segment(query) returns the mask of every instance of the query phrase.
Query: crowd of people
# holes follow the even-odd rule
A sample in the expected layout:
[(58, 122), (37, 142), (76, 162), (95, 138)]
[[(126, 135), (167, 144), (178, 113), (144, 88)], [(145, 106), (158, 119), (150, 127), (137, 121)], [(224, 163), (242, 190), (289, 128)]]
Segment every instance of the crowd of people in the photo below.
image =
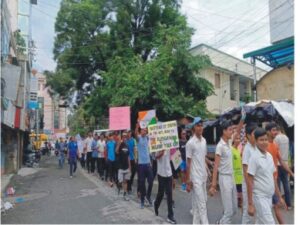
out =
[[(234, 125), (228, 120), (220, 122), (221, 137), (216, 147), (214, 160), (208, 158), (207, 145), (206, 140), (203, 136), (203, 120), (199, 117), (195, 117), (191, 125), (191, 136), (187, 137), (187, 129), (179, 129), (179, 149), (182, 161), (179, 167), (175, 168), (172, 162), (170, 149), (160, 151), (152, 153), (149, 152), (149, 138), (147, 132), (147, 128), (143, 128), (137, 123), (134, 131), (129, 130), (121, 132), (102, 133), (98, 135), (91, 132), (82, 140), (71, 136), (67, 144), (62, 138), (56, 145), (58, 153), (59, 168), (63, 168), (65, 157), (65, 148), (67, 148), (67, 156), (70, 168), (70, 177), (73, 177), (77, 167), (77, 160), (88, 173), (98, 176), (100, 180), (105, 181), (111, 187), (117, 187), (119, 195), (123, 189), (123, 197), (125, 201), (129, 201), (128, 195), (133, 194), (133, 182), (137, 173), (137, 186), (136, 193), (140, 201), (141, 210), (146, 206), (154, 206), (154, 213), (158, 217), (160, 204), (166, 194), (168, 207), (167, 218), (168, 223), (175, 224), (174, 212), (175, 204), (173, 196), (174, 188), (179, 177), (181, 183), (180, 189), (185, 192), (192, 193), (192, 206), (193, 224), (209, 224), (207, 213), (207, 195), (214, 196), (219, 189), (223, 208), (223, 216), (214, 223), (221, 224), (231, 224), (239, 206), (242, 210), (242, 224), (276, 224), (272, 212), (272, 204), (278, 224), (285, 224), (279, 208), (283, 207), (290, 211), (292, 206), (291, 201), (291, 195), (288, 178), (294, 175), (288, 165), (289, 139), (275, 122), (269, 122), (263, 129), (254, 123), (244, 124), (246, 114), (242, 111), (241, 119), (238, 125)], [(152, 201), (152, 192), (153, 182), (156, 176), (158, 181), (158, 190), (154, 201)], [(280, 191), (281, 181), (284, 189), (284, 198)], [(207, 179), (211, 175), (211, 182)]]

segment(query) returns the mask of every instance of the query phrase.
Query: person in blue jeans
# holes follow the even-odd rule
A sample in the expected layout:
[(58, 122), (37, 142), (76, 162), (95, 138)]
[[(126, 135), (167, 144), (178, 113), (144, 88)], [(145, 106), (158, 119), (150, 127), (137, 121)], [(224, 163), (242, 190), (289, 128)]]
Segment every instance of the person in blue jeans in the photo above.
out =
[[(140, 129), (140, 133), (139, 135), (139, 128), (140, 128), (139, 123), (139, 121), (136, 125), (135, 132), (135, 136), (137, 141), (138, 159), (138, 171), (139, 189), (141, 193), (141, 203), (140, 208), (143, 209), (145, 204), (145, 200), (151, 207), (153, 204), (151, 199), (151, 195), (153, 183), (153, 174), (150, 162), (150, 156), (148, 147), (148, 143), (149, 139), (147, 135), (147, 131), (146, 128), (144, 128)], [(148, 188), (146, 192), (146, 188), (145, 184), (146, 178), (148, 183)]]
[(58, 154), (58, 158), (59, 168), (62, 169), (64, 164), (65, 159), (65, 155), (64, 150), (66, 146), (65, 145), (65, 141), (64, 143), (63, 138), (60, 138), (60, 141), (57, 146)]
[(75, 173), (77, 168), (77, 158), (79, 155), (77, 142), (75, 141), (73, 136), (71, 136), (68, 145), (68, 156), (70, 168), (70, 178), (74, 177), (73, 176), (73, 173)]

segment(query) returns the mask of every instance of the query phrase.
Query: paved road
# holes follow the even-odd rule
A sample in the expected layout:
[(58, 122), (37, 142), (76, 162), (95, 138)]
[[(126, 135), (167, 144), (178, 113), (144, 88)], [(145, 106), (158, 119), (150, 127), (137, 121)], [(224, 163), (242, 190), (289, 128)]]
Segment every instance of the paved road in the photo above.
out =
[[(76, 172), (76, 176), (71, 179), (68, 174), (68, 167), (67, 163), (63, 169), (58, 169), (56, 157), (45, 157), (42, 161), (40, 167), (36, 173), (25, 176), (15, 175), (10, 183), (16, 190), (16, 197), (7, 200), (13, 201), (21, 199), (25, 201), (16, 204), (14, 209), (9, 210), (4, 214), (2, 214), (2, 223), (9, 224), (43, 223), (44, 224), (70, 224), (129, 223), (155, 223), (159, 224), (166, 223), (167, 210), (166, 201), (162, 202), (159, 217), (154, 216), (152, 208), (139, 209), (139, 203), (136, 195), (131, 195), (129, 203), (123, 200), (122, 195), (118, 196), (115, 188), (110, 188), (106, 183), (101, 181), (95, 176), (88, 174), (84, 170), (80, 169)], [(191, 195), (185, 192), (180, 191), (178, 187), (175, 191), (174, 197), (176, 205), (174, 211), (177, 222), (188, 224), (192, 222), (192, 217), (189, 212), (191, 208)], [(220, 197), (208, 197), (208, 215), (210, 223), (214, 223), (222, 215), (222, 207)], [(293, 223), (294, 220), (293, 211), (283, 213), (287, 223)], [(234, 223), (239, 224), (241, 220), (241, 211), (234, 217)], [(157, 181), (155, 181), (153, 191), (153, 199), (157, 192)]]

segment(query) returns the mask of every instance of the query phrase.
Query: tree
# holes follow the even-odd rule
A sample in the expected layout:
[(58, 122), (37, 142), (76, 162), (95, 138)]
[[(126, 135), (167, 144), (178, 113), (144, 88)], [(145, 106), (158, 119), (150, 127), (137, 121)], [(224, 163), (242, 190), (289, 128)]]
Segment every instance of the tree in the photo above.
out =
[[(109, 106), (116, 106), (129, 105), (132, 109), (133, 122), (139, 110), (156, 108), (159, 120), (175, 119), (188, 113), (201, 116), (207, 116), (205, 98), (213, 93), (213, 86), (204, 79), (194, 75), (211, 63), (207, 56), (192, 56), (188, 51), (193, 30), (187, 26), (186, 18), (179, 11), (179, 1), (175, 0), (116, 0), (112, 1), (98, 0), (63, 0), (58, 15), (55, 28), (57, 33), (54, 52), (58, 64), (56, 73), (49, 80), (49, 84), (62, 95), (67, 96), (76, 90), (80, 92), (82, 105), (88, 115), (98, 116), (107, 116)], [(54, 85), (61, 80), (63, 85)]]

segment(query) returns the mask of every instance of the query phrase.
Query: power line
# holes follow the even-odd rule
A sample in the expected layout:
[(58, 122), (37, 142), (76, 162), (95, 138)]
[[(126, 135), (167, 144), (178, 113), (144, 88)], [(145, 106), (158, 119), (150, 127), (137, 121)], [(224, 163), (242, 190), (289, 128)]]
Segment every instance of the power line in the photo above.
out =
[[(283, 7), (281, 6), (285, 3), (282, 4), (276, 8), (275, 7), (274, 11), (281, 7)], [(261, 27), (258, 27), (255, 31), (259, 30), (259, 29), (263, 28), (263, 26), (259, 26)], [(222, 60), (215, 63), (217, 64), (226, 60), (225, 58), (224, 60)], [(248, 45), (252, 42), (253, 42), (252, 40), (247, 46), (247, 44), (244, 46), (243, 47), (249, 46)], [(259, 37), (254, 40), (254, 41), (260, 38), (261, 37)], [(275, 27), (278, 29), (280, 26)], [(219, 57), (218, 57), (217, 57), (214, 59), (219, 58)], [(238, 38), (241, 39), (241, 38), (242, 37)], [(267, 33), (270, 31), (266, 32)], [(253, 30), (252, 32), (254, 32)], [(220, 55), (220, 59), (221, 57)]]
[[(96, 45), (91, 45), (77, 46), (77, 47), (75, 46), (72, 48), (77, 48), (78, 47), (78, 48), (82, 47), (85, 48), (91, 46), (98, 46), (98, 44), (94, 44)], [(75, 62), (73, 63), (68, 63), (71, 64), (90, 64), (91, 62), (84, 63), (80, 62)], [(146, 36), (151, 35), (153, 34), (146, 34), (144, 35), (140, 35), (142, 36)], [(115, 40), (115, 42), (123, 40), (121, 39), (117, 39), (119, 40)], [(69, 53), (71, 54), (69, 55), (75, 55), (73, 54)], [(98, 62), (93, 62), (96, 63)]]
[[(199, 12), (201, 12), (211, 15), (215, 15), (219, 17), (226, 18), (231, 20), (238, 21), (236, 20), (243, 22), (253, 22), (253, 20), (248, 20), (242, 19), (238, 17), (233, 17), (224, 15), (214, 12), (207, 11), (205, 10), (197, 9), (187, 6), (183, 7), (186, 8)], [(249, 9), (247, 9), (247, 12), (249, 12)], [(243, 16), (244, 18), (244, 13)]]
[(253, 26), (259, 21), (269, 16), (270, 14), (270, 13), (274, 12), (283, 6), (285, 6), (283, 5), (287, 2), (285, 1), (269, 13), (258, 20), (256, 20), (258, 21), (252, 24), (247, 28), (243, 30), (239, 33), (230, 39), (222, 43), (221, 46), (216, 47), (219, 48), (230, 42), (230, 41), (235, 40), (233, 39), (245, 33), (249, 27)]

